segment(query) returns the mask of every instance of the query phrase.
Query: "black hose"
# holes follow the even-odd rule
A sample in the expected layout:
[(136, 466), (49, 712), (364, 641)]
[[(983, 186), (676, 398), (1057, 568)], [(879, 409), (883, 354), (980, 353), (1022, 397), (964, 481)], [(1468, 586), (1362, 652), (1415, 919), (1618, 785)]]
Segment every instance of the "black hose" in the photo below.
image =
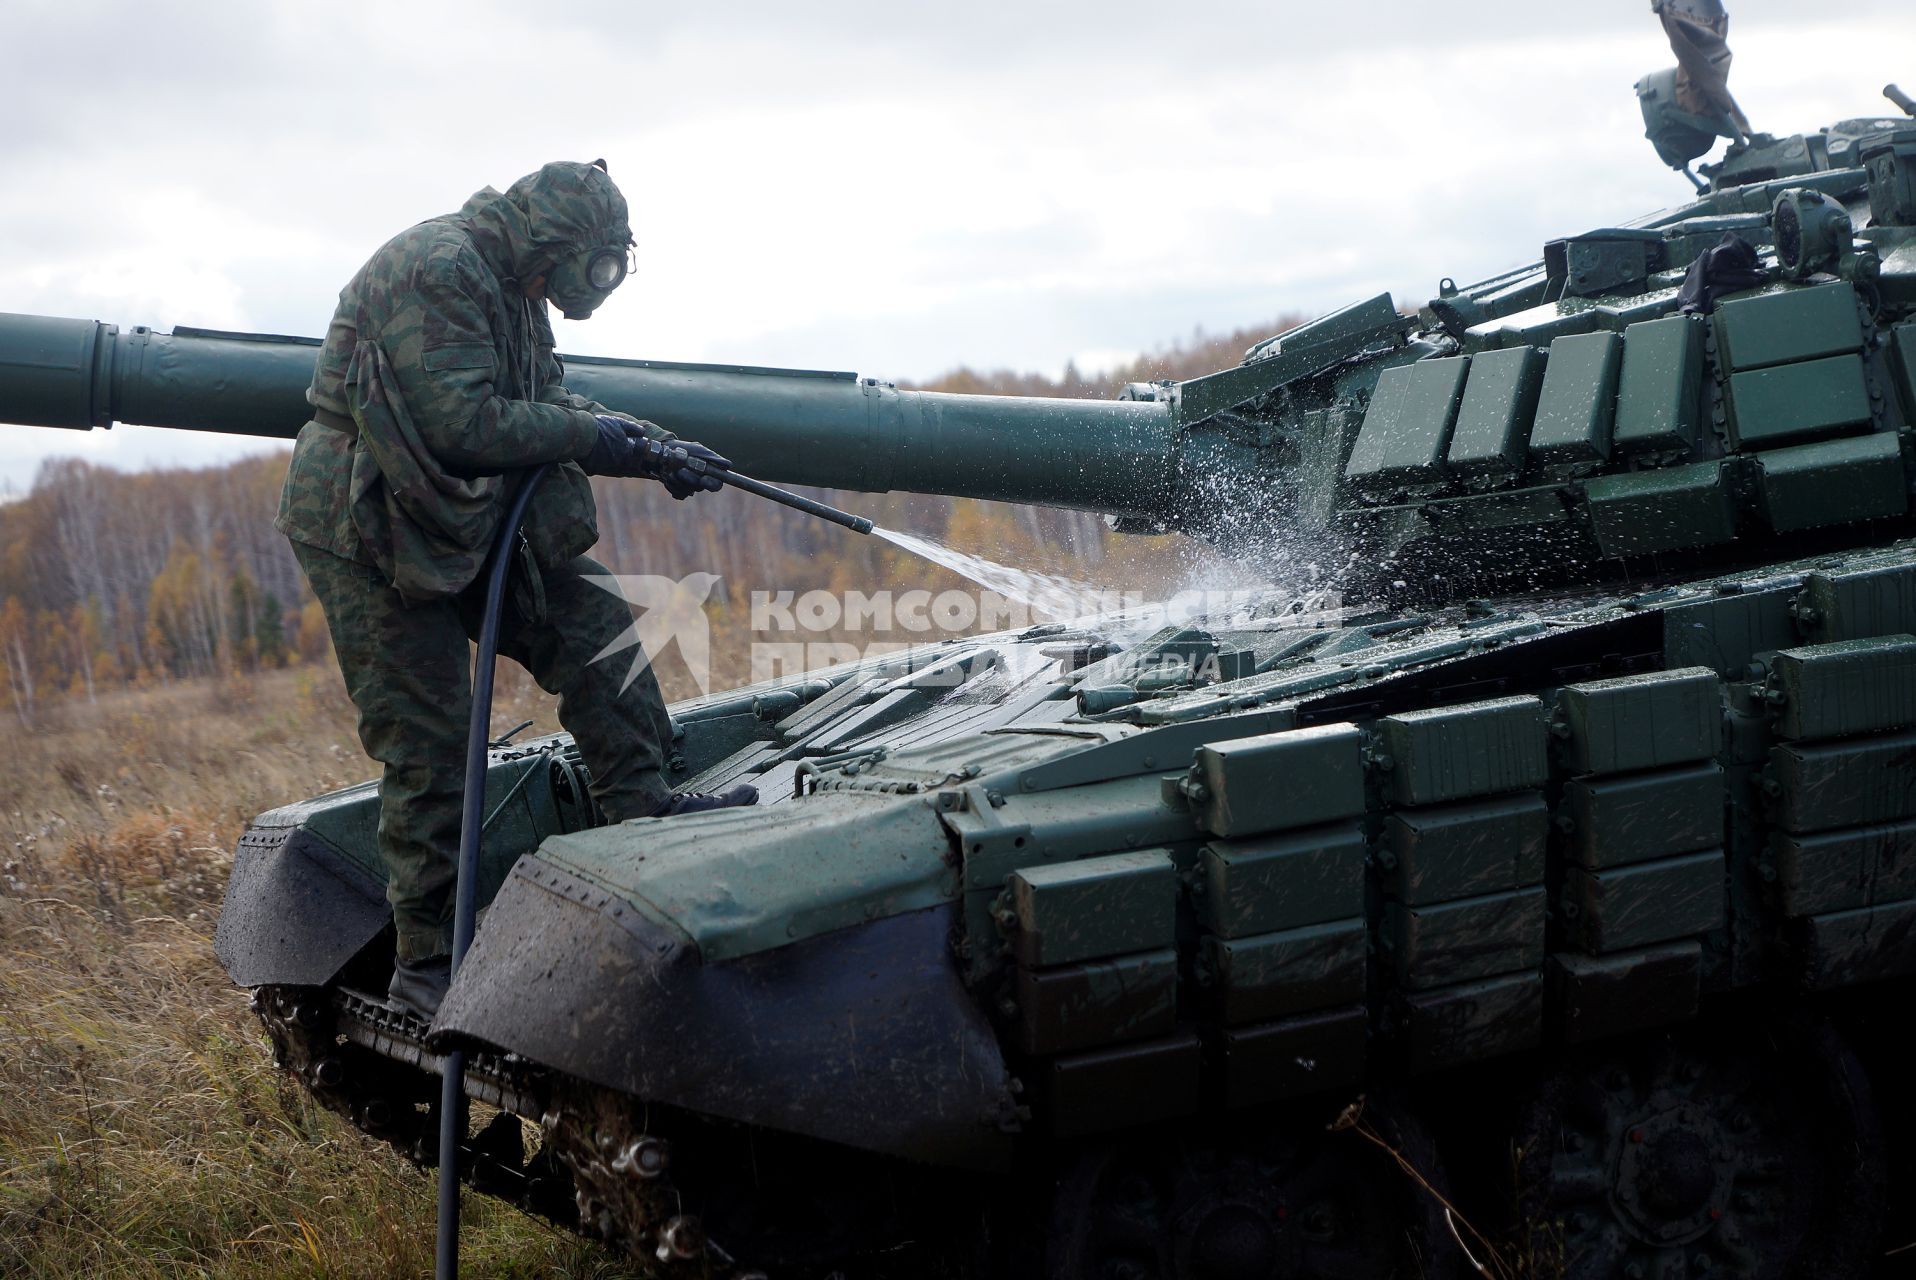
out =
[[(513, 558), (512, 549), (531, 497), (550, 466), (542, 465), (528, 471), (509, 508), (493, 547), (472, 683), (460, 840), (454, 894), (454, 934), (450, 965), (455, 976), (475, 931), (478, 861), (483, 823), (493, 687), (500, 612)], [(435, 1280), (456, 1280), (458, 1268), (459, 1193), (458, 1153), (467, 1125), (463, 1051), (455, 1048), (445, 1054), (440, 1109), (438, 1213)], [(783, 489), (729, 472), (720, 473), (727, 483), (863, 533), (871, 532), (872, 522)]]
[[(451, 970), (455, 975), (475, 932), (478, 862), (482, 832), (495, 664), (501, 608), (513, 558), (513, 548), (531, 498), (549, 465), (531, 468), (514, 496), (493, 547), (472, 683), (461, 828), (454, 896), (454, 933), (451, 956)], [(459, 1153), (467, 1125), (467, 1105), (463, 1089), (464, 1051), (456, 1048), (445, 1054), (440, 1109), (438, 1211), (435, 1280), (456, 1280), (458, 1269), (459, 1191)]]

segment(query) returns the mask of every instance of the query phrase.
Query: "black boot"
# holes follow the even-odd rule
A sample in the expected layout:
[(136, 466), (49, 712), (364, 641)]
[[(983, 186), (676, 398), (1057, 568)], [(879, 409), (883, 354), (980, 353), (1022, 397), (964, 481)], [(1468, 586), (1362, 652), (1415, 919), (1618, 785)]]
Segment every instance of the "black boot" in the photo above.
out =
[(674, 795), (651, 816), (671, 817), (732, 807), (755, 805), (759, 797), (756, 788), (741, 783), (722, 793), (714, 794), (691, 792)]
[(388, 1007), (411, 1014), (427, 1022), (431, 1021), (448, 990), (451, 978), (451, 957), (444, 955), (407, 960), (397, 958), (388, 991)]

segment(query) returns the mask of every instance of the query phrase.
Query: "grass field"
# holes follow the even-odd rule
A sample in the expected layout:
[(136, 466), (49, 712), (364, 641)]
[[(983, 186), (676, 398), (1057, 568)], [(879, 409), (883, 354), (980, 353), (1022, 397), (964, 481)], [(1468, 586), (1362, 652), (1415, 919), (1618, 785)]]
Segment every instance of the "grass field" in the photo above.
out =
[[(190, 683), (51, 704), (31, 726), (15, 723), (0, 793), (0, 1263), (0, 1276), (419, 1276), (432, 1272), (435, 1181), (310, 1102), (290, 1078), (274, 1069), (262, 1032), (213, 956), (211, 940), (236, 838), (251, 814), (371, 776), (352, 731), (351, 710), (331, 669), (304, 667), (242, 680)], [(479, 1197), (468, 1197), (464, 1255), (471, 1275), (608, 1278), (628, 1274), (606, 1251)], [(496, 725), (531, 718), (552, 729), (550, 704), (523, 680), (503, 677)]]

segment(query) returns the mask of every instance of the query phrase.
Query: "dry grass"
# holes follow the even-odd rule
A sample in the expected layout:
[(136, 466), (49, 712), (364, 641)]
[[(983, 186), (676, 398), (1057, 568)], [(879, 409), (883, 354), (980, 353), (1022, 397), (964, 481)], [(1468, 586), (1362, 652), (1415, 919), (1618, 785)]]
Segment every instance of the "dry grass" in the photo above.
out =
[[(0, 783), (0, 1276), (398, 1276), (431, 1274), (434, 1180), (314, 1105), (272, 1065), (262, 1033), (212, 955), (211, 938), (235, 839), (252, 813), (369, 776), (336, 674), (306, 667), (247, 680), (173, 686), (57, 705), (30, 731), (18, 729)], [(469, 1197), (464, 1252), (471, 1274), (556, 1278), (625, 1274), (604, 1251), (477, 1197)], [(517, 678), (505, 680), (496, 725), (533, 717), (551, 728), (550, 708)]]

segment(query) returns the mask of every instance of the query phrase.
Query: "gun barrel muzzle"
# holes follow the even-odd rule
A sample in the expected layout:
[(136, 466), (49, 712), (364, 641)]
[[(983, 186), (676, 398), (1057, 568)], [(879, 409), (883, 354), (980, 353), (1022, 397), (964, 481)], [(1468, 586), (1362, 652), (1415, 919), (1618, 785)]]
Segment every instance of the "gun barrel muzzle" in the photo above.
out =
[(1907, 114), (1916, 118), (1916, 100), (1904, 92), (1896, 84), (1892, 83), (1885, 86), (1883, 91), (1884, 95)]

